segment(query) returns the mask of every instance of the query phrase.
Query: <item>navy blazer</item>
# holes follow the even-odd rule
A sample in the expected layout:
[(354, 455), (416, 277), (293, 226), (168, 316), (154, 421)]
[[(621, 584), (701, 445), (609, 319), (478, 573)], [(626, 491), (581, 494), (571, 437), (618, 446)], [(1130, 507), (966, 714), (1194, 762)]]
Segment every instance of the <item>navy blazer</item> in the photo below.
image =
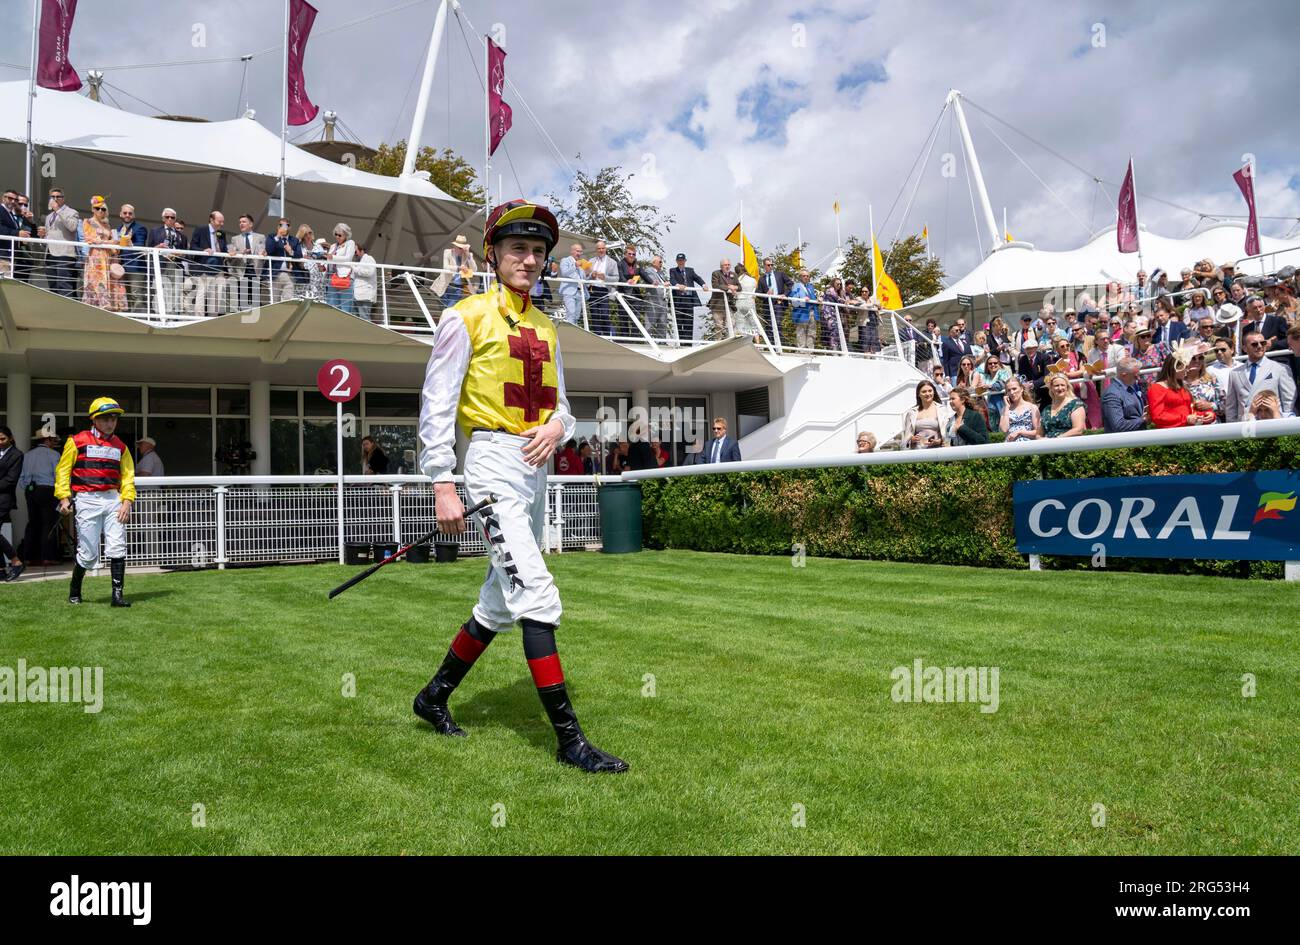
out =
[(960, 334), (957, 339), (945, 335), (942, 342), (942, 350), (941, 354), (943, 369), (946, 376), (951, 377), (956, 376), (961, 359), (969, 354), (973, 359), (973, 351), (969, 342)]
[[(148, 264), (148, 258), (146, 254), (127, 250), (122, 252), (121, 257), (123, 267), (128, 274), (145, 274)], [(148, 228), (135, 219), (128, 227), (133, 246), (142, 247), (148, 245), (149, 233)], [(121, 232), (123, 225), (119, 223), (119, 226), (114, 228), (114, 238)]]
[(1144, 409), (1145, 405), (1140, 390), (1132, 391), (1116, 378), (1108, 385), (1101, 398), (1104, 426), (1107, 433), (1136, 431), (1145, 427)]
[(1185, 323), (1175, 316), (1172, 316), (1167, 324), (1168, 330), (1168, 339), (1164, 338), (1161, 328), (1158, 323), (1153, 323), (1153, 343), (1165, 342), (1171, 347), (1191, 335), (1191, 331)]
[[(210, 237), (209, 224), (205, 223), (195, 227), (189, 246), (189, 250), (222, 253), (228, 252), (227, 240), (224, 231), (217, 231), (217, 245), (213, 246)], [(199, 266), (198, 275), (216, 275), (224, 272), (226, 268), (226, 260), (223, 256), (210, 255), (190, 257)]]
[(669, 270), (669, 283), (673, 286), (681, 285), (690, 288), (694, 285), (704, 287), (705, 283), (692, 267), (684, 267), (684, 271), (675, 266)]
[[(269, 258), (302, 259), (303, 253), (301, 242), (295, 237), (291, 235), (285, 237), (283, 241), (276, 234), (266, 235), (265, 252)], [(295, 281), (306, 281), (307, 273), (300, 267), (287, 261), (271, 263), (272, 271), (277, 275), (282, 272), (288, 271)]]
[[(741, 460), (741, 454), (736, 440), (729, 435), (725, 435), (722, 441), (718, 462), (737, 462)], [(699, 463), (709, 463), (713, 461), (713, 454), (716, 438), (706, 441)]]

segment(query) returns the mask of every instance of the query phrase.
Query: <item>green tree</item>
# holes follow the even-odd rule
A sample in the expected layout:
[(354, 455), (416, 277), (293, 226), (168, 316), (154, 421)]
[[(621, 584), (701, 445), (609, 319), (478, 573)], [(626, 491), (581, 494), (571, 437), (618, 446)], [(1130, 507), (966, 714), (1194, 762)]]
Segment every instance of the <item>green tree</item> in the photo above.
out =
[[(786, 243), (778, 243), (773, 250), (763, 252), (760, 247), (755, 246), (755, 252), (760, 264), (760, 277), (763, 270), (762, 261), (769, 256), (773, 258), (775, 269), (788, 275), (792, 280), (797, 281), (798, 272), (801, 266), (794, 264), (795, 249)], [(808, 257), (807, 248), (809, 244), (805, 241), (799, 248), (801, 258), (802, 268), (809, 268), (810, 282), (816, 285), (821, 275), (820, 270), (807, 267)]]
[[(421, 148), (416, 157), (415, 169), (429, 172), (431, 183), (450, 196), (465, 203), (481, 206), (487, 201), (487, 191), (479, 184), (475, 168), (449, 148), (445, 148), (440, 152), (436, 149), (427, 146)], [(359, 170), (392, 177), (399, 176), (406, 157), (407, 142), (403, 140), (394, 145), (381, 144), (374, 156), (357, 162)]]
[[(939, 259), (927, 257), (924, 241), (919, 235), (912, 235), (900, 240), (895, 240), (887, 250), (882, 248), (885, 270), (898, 286), (904, 306), (914, 304), (941, 292), (946, 274)], [(850, 236), (844, 247), (845, 262), (838, 275), (843, 279), (852, 279), (860, 286), (868, 289), (872, 284), (872, 257), (870, 241)]]
[(636, 202), (627, 186), (630, 175), (624, 175), (620, 166), (607, 166), (601, 168), (593, 177), (579, 170), (563, 197), (551, 193), (547, 198), (562, 228), (614, 241), (622, 241), (662, 255), (664, 239), (675, 220), (675, 216), (663, 213), (656, 205)]

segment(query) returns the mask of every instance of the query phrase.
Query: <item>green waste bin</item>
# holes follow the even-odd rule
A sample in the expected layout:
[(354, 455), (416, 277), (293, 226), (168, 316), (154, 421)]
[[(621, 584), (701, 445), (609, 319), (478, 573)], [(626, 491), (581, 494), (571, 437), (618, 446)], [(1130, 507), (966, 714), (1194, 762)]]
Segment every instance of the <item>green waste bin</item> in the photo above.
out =
[(601, 485), (597, 489), (600, 514), (602, 549), (604, 553), (621, 553), (638, 552), (642, 550), (642, 494), (640, 484), (633, 482), (615, 482)]

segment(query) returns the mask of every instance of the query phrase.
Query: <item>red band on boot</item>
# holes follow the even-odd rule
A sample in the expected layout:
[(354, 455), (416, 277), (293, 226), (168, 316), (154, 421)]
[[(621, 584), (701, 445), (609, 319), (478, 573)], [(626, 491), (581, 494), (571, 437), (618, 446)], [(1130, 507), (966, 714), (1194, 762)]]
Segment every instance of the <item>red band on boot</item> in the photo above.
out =
[(474, 638), (462, 626), (451, 644), (451, 651), (461, 660), (470, 664), (474, 663), (486, 648), (486, 644)]
[(564, 677), (559, 658), (557, 652), (546, 656), (528, 660), (528, 665), (536, 687), (543, 688), (564, 683)]

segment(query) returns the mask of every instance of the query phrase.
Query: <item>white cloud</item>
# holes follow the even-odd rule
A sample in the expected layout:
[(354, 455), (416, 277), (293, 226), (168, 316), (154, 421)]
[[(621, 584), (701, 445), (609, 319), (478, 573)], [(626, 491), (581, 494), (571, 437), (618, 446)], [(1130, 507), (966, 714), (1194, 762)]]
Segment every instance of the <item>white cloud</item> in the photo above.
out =
[[(791, 241), (800, 227), (816, 258), (834, 250), (833, 201), (840, 200), (844, 233), (864, 234), (869, 201), (883, 238), (894, 236), (909, 187), (889, 220), (884, 220), (952, 86), (1091, 172), (1117, 182), (1131, 153), (1141, 190), (1205, 212), (1244, 212), (1230, 175), (1248, 150), (1259, 157), (1258, 195), (1261, 214), (1300, 217), (1300, 168), (1292, 106), (1299, 69), (1291, 40), (1289, 4), (1259, 0), (1225, 7), (1202, 0), (1140, 7), (1114, 0), (1073, 3), (825, 0), (807, 8), (746, 0), (609, 5), (561, 1), (538, 5), (466, 2), (465, 10), (481, 31), (500, 21), (509, 27), (509, 70), (568, 162), (593, 170), (613, 162), (634, 173), (633, 193), (662, 203), (677, 219), (666, 250), (683, 250), (704, 269), (735, 249), (722, 241), (744, 202), (746, 230), (761, 247)], [(307, 62), (308, 87), (319, 106), (337, 109), (368, 144), (407, 135), (415, 94), (402, 98), (422, 61), (435, 10), (432, 2), (326, 36), (324, 31), (368, 12), (356, 3), (323, 0)], [(241, 0), (219, 6), (122, 0), (109, 6), (81, 5), (71, 59), (82, 70), (97, 64), (229, 55), (275, 45), (279, 28), (266, 3)], [(1103, 198), (1088, 177), (971, 107), (967, 113), (999, 224), (1006, 205), (1011, 233), (1047, 249), (1069, 248), (1085, 241), (1086, 231), (989, 132), (994, 128), (1079, 217), (1100, 228), (1113, 220), (1114, 184)], [(979, 255), (965, 178), (947, 181), (938, 172), (942, 153), (961, 146), (944, 121), (903, 232), (918, 232), (924, 222), (954, 278), (975, 264)], [(471, 59), (453, 18), (432, 95), (424, 143), (455, 148), (481, 166), (482, 100)], [(239, 64), (109, 73), (109, 81), (167, 110), (224, 119), (241, 110)], [(516, 101), (515, 127), (506, 141), (514, 169), (500, 152), (492, 169), (505, 175), (507, 191), (539, 195), (563, 186), (568, 175)], [(255, 59), (245, 96), (271, 126), (279, 112), (279, 56)], [(1153, 230), (1181, 237), (1196, 223), (1196, 216), (1143, 199), (1142, 222)], [(3, 60), (24, 63), (30, 34), (19, 28), (3, 37)], [(840, 90), (839, 76), (884, 65), (884, 81)], [(190, 47), (192, 24), (207, 17), (209, 49)], [(702, 150), (684, 132), (683, 110), (695, 103), (690, 119), (707, 143)], [(1263, 232), (1281, 236), (1292, 223), (1266, 220)], [(1105, 46), (1093, 47), (1096, 23), (1105, 24)], [(796, 24), (806, 29), (806, 46), (792, 44)], [(737, 115), (742, 102), (759, 114)]]

